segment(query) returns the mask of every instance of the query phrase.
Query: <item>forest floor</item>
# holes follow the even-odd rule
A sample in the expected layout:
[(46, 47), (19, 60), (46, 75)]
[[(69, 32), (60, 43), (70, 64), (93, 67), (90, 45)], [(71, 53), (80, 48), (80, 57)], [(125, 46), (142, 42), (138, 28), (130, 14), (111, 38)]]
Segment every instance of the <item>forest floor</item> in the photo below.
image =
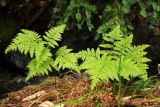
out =
[(45, 80), (45, 81), (38, 85), (28, 86), (18, 91), (12, 92), (8, 94), (7, 98), (2, 99), (0, 102), (0, 107), (115, 107), (117, 106), (119, 101), (120, 101), (120, 107), (160, 107), (160, 85), (158, 86), (155, 84), (160, 84), (160, 81), (153, 82), (149, 83), (152, 85), (156, 85), (157, 86), (153, 88), (146, 88), (140, 89), (142, 91), (137, 91), (133, 96), (131, 90), (133, 87), (133, 85), (127, 86), (126, 91), (125, 91), (123, 96), (118, 101), (118, 95), (112, 93), (117, 93), (117, 88), (113, 89), (111, 84), (107, 81), (105, 81), (102, 83), (97, 85), (95, 90), (91, 90), (91, 86), (89, 83), (88, 77), (85, 75), (80, 75), (72, 73), (73, 74), (65, 74), (55, 78), (51, 77)]

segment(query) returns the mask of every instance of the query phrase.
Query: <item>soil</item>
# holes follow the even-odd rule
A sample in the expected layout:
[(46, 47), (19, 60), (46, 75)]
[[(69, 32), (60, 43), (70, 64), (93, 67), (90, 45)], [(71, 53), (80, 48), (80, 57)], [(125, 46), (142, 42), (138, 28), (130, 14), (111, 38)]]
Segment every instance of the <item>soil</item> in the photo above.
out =
[[(38, 85), (36, 85), (28, 86), (18, 91), (12, 92), (8, 94), (7, 98), (1, 100), (0, 103), (0, 107), (60, 107), (60, 106), (53, 106), (55, 104), (61, 105), (61, 106), (62, 107), (116, 107), (118, 104), (118, 96), (119, 95), (115, 94), (115, 90), (112, 88), (112, 84), (110, 82), (106, 81), (100, 84), (98, 84), (94, 90), (91, 90), (91, 86), (88, 78), (89, 77), (84, 74), (79, 75), (74, 73), (66, 73), (56, 78), (54, 77), (50, 77), (43, 82)], [(120, 107), (160, 107), (160, 86), (156, 85), (159, 81), (158, 79), (156, 82), (152, 82), (151, 85), (155, 85), (155, 87), (153, 88), (144, 88), (143, 91), (149, 94), (143, 94), (145, 93), (138, 92), (131, 96), (131, 89), (133, 85), (127, 87), (126, 91), (121, 99), (120, 103)]]

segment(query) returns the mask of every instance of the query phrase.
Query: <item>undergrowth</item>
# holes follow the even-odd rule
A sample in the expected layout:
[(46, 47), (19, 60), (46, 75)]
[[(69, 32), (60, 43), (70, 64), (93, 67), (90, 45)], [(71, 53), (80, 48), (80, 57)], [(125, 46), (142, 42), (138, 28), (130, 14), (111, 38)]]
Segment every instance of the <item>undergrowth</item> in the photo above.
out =
[[(58, 43), (61, 39), (61, 33), (63, 33), (66, 25), (60, 25), (52, 28), (46, 32), (46, 35), (41, 37), (37, 32), (22, 29), (20, 34), (19, 32), (16, 37), (12, 41), (10, 45), (6, 49), (5, 53), (8, 53), (10, 51), (18, 51), (24, 55), (29, 54), (32, 59), (27, 66), (29, 68), (29, 72), (26, 80), (28, 80), (35, 76), (44, 75), (52, 72), (52, 68), (57, 69), (55, 70), (63, 69), (67, 68), (79, 73), (84, 70), (88, 74), (91, 81), (91, 89), (94, 90), (97, 84), (102, 82), (106, 80), (118, 82), (118, 88), (119, 102), (122, 94), (122, 78), (128, 81), (133, 78), (138, 77), (143, 80), (147, 80), (147, 74), (146, 70), (148, 67), (146, 63), (151, 60), (144, 56), (147, 54), (144, 50), (149, 46), (145, 45), (133, 46), (131, 45), (133, 37), (133, 35), (129, 35), (129, 36), (121, 34), (120, 26), (118, 26), (108, 33), (103, 36), (104, 42), (96, 49), (92, 49), (82, 50), (76, 53), (72, 53), (72, 49), (69, 49), (65, 46), (60, 47), (56, 53), (51, 53), (51, 49), (58, 45)], [(53, 58), (53, 54), (55, 54), (57, 58)]]
[(144, 56), (147, 54), (143, 51), (148, 47), (148, 45), (134, 46), (131, 45), (133, 36), (132, 35), (128, 36), (124, 36), (120, 34), (120, 26), (117, 26), (114, 30), (105, 35), (103, 38), (105, 42), (105, 43), (99, 45), (104, 48), (100, 50), (98, 47), (96, 50), (92, 49), (89, 49), (85, 51), (80, 51), (78, 54), (78, 55), (83, 61), (83, 62), (80, 66), (81, 69), (85, 69), (87, 74), (89, 74), (92, 81), (92, 87), (96, 87), (94, 86), (101, 81), (109, 79), (113, 80), (120, 81), (120, 78), (125, 78), (123, 79), (129, 80), (134, 77), (136, 77), (138, 76), (143, 79), (147, 79), (147, 71), (146, 73), (147, 66), (146, 62), (147, 62), (150, 60)]
[[(50, 48), (55, 48), (55, 46), (59, 46), (57, 42), (61, 40), (61, 33), (63, 33), (65, 26), (66, 25), (61, 25), (56, 27), (55, 27), (46, 32), (46, 35), (41, 38), (41, 36), (37, 33), (33, 31), (27, 30), (21, 30), (22, 32), (17, 34), (17, 35), (12, 41), (5, 51), (6, 54), (10, 51), (19, 51), (25, 55), (29, 53), (32, 59), (28, 65), (27, 67), (29, 68), (29, 73), (27, 77), (27, 80), (33, 77), (34, 76), (48, 74), (48, 71), (52, 71), (51, 67), (52, 67), (58, 70), (62, 68), (62, 69), (67, 68), (71, 69), (77, 72), (80, 72), (80, 70), (85, 70), (89, 74), (92, 81), (92, 87), (96, 87), (94, 86), (101, 81), (108, 79), (116, 80), (119, 81), (121, 77), (127, 80), (130, 80), (130, 78), (138, 76), (143, 79), (147, 79), (147, 71), (146, 73), (147, 66), (146, 62), (150, 60), (144, 56), (147, 54), (143, 51), (148, 47), (148, 45), (144, 45), (134, 46), (131, 45), (133, 36), (132, 35), (128, 36), (124, 36), (120, 34), (120, 26), (118, 26), (112, 31), (103, 36), (104, 42), (105, 43), (98, 45), (104, 49), (99, 50), (101, 49), (100, 48), (83, 50), (77, 53), (73, 53), (71, 49), (67, 49), (67, 47), (66, 46), (60, 47), (56, 53), (56, 58), (54, 59), (52, 58), (52, 54)], [(82, 59), (82, 64), (78, 64), (78, 59)]]
[(65, 28), (65, 25), (59, 25), (59, 26), (51, 28), (51, 29), (44, 33), (47, 35), (40, 37), (42, 36), (33, 31), (22, 29), (20, 34), (19, 32), (16, 37), (12, 40), (11, 44), (6, 48), (5, 52), (6, 54), (11, 51), (17, 51), (17, 50), (25, 55), (29, 54), (32, 60), (31, 60), (27, 66), (29, 70), (29, 72), (26, 78), (27, 81), (35, 76), (44, 75), (48, 75), (48, 73), (52, 71), (52, 68), (58, 70), (61, 68), (71, 68), (76, 70), (77, 72), (78, 70), (78, 68), (76, 66), (76, 62), (75, 55), (71, 53), (70, 54), (71, 49), (67, 49), (66, 47), (62, 47), (58, 50), (56, 55), (57, 55), (56, 59), (53, 59), (53, 55), (51, 51), (51, 49), (56, 47), (57, 45), (58, 47), (58, 41), (61, 41), (61, 33), (63, 33)]

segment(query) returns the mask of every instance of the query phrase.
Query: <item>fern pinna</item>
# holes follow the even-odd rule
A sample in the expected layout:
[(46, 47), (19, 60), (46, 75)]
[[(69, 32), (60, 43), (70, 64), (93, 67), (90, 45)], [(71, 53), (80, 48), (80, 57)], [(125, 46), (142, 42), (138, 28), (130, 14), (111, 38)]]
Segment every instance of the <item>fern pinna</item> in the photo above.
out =
[(146, 62), (147, 62), (150, 60), (144, 56), (147, 54), (143, 51), (148, 47), (148, 45), (134, 46), (131, 45), (133, 36), (132, 35), (128, 36), (124, 36), (120, 34), (120, 26), (117, 26), (114, 30), (110, 32), (103, 37), (105, 43), (104, 43), (99, 46), (104, 48), (104, 49), (100, 51), (99, 48), (97, 50), (91, 49), (92, 50), (88, 49), (87, 51), (81, 51), (78, 53), (79, 59), (80, 57), (83, 61), (83, 62), (80, 66), (81, 69), (85, 69), (87, 74), (89, 74), (92, 81), (92, 88), (94, 88), (95, 87), (97, 83), (101, 82), (101, 81), (110, 79), (119, 81), (119, 80), (121, 77), (128, 80), (132, 77), (134, 77), (138, 76), (143, 79), (146, 79), (147, 77), (147, 71), (146, 73), (147, 66)]
[(72, 51), (72, 49), (68, 49), (66, 48), (68, 47), (64, 46), (60, 48), (59, 48), (56, 54), (57, 56), (55, 60), (54, 66), (57, 66), (59, 70), (61, 67), (62, 69), (66, 68), (71, 69), (79, 73), (80, 73), (80, 69), (78, 65), (78, 61), (77, 54), (75, 53), (70, 52)]
[(48, 32), (44, 32), (47, 34), (44, 36), (43, 35), (44, 41), (39, 34), (33, 31), (27, 30), (22, 29), (20, 34), (19, 32), (16, 37), (12, 40), (11, 44), (6, 48), (5, 53), (7, 53), (10, 51), (17, 51), (17, 50), (26, 55), (28, 52), (32, 59), (29, 63), (27, 67), (29, 68), (29, 72), (27, 77), (26, 80), (27, 80), (35, 76), (41, 75), (48, 74), (48, 72), (52, 70), (52, 67), (56, 68), (54, 61), (52, 57), (52, 54), (50, 50), (51, 46), (53, 48), (56, 46), (58, 46), (58, 44), (57, 42), (61, 40), (61, 33), (63, 33), (65, 28), (65, 25), (59, 25), (59, 26), (51, 28)]

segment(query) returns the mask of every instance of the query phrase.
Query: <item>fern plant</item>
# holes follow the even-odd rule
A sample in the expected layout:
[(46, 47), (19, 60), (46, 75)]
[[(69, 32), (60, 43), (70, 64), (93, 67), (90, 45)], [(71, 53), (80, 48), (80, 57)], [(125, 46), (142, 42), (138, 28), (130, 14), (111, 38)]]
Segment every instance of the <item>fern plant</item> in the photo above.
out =
[[(81, 70), (86, 70), (86, 72), (90, 75), (92, 89), (96, 86), (96, 84), (104, 80), (112, 79), (121, 82), (121, 78), (123, 78), (129, 80), (133, 77), (139, 76), (139, 77), (143, 79), (147, 79), (147, 71), (146, 73), (147, 66), (146, 62), (150, 60), (144, 56), (147, 54), (143, 51), (148, 47), (148, 45), (134, 46), (131, 45), (133, 36), (132, 35), (128, 36), (124, 36), (120, 34), (120, 26), (118, 26), (112, 31), (107, 34), (103, 37), (104, 41), (105, 42), (99, 46), (105, 49), (100, 50), (100, 48), (95, 49), (97, 50), (91, 49), (83, 50), (77, 53), (73, 53), (71, 49), (67, 49), (66, 45), (58, 49), (56, 53), (56, 59), (52, 58), (52, 54), (50, 50), (50, 48), (54, 48), (59, 44), (56, 42), (61, 40), (61, 33), (63, 33), (65, 26), (66, 25), (61, 25), (56, 27), (55, 27), (46, 32), (46, 35), (41, 38), (40, 35), (35, 32), (27, 30), (22, 30), (22, 32), (18, 34), (18, 36), (13, 39), (11, 43), (7, 48), (5, 52), (7, 53), (10, 51), (16, 51), (18, 50), (26, 55), (28, 53), (32, 59), (28, 65), (27, 67), (29, 68), (29, 73), (26, 79), (27, 80), (35, 76), (48, 74), (49, 71), (52, 71), (52, 68), (55, 68), (56, 70), (67, 68), (77, 71), (79, 74)], [(78, 64), (78, 59), (82, 59), (82, 64)]]
[(114, 30), (105, 35), (103, 38), (106, 43), (101, 44), (100, 47), (102, 47), (105, 49), (101, 50), (98, 48), (97, 50), (91, 49), (92, 50), (88, 49), (87, 51), (80, 51), (77, 56), (83, 60), (83, 62), (80, 66), (81, 69), (85, 69), (88, 74), (90, 75), (92, 82), (92, 87), (93, 89), (96, 85), (98, 83), (101, 81), (110, 79), (118, 81), (120, 81), (120, 78), (123, 78), (129, 80), (133, 77), (139, 76), (139, 77), (143, 79), (147, 79), (147, 71), (146, 73), (147, 66), (146, 62), (147, 62), (150, 60), (144, 56), (147, 54), (143, 51), (148, 47), (148, 45), (134, 46), (131, 45), (133, 36), (132, 35), (128, 36), (124, 36), (120, 34), (120, 26), (117, 26)]
[(58, 70), (58, 68), (66, 68), (64, 67), (75, 69), (78, 71), (78, 66), (76, 69), (75, 64), (73, 66), (71, 62), (76, 63), (76, 60), (74, 60), (75, 56), (69, 51), (71, 51), (70, 49), (66, 49), (66, 47), (63, 47), (58, 50), (57, 55), (58, 57), (54, 60), (52, 57), (51, 48), (56, 48), (54, 47), (59, 45), (58, 44), (57, 42), (61, 40), (61, 33), (63, 33), (65, 28), (65, 25), (59, 25), (59, 26), (51, 28), (51, 29), (44, 33), (47, 34), (41, 38), (41, 36), (37, 33), (33, 31), (22, 29), (20, 34), (19, 32), (16, 37), (12, 40), (11, 44), (6, 48), (5, 52), (6, 54), (11, 51), (20, 51), (18, 52), (25, 54), (23, 55), (29, 54), (32, 59), (27, 66), (29, 70), (28, 76), (27, 76), (26, 80), (28, 80), (33, 77), (35, 76), (44, 75), (49, 73), (50, 70), (51, 72), (53, 67), (54, 68)]

